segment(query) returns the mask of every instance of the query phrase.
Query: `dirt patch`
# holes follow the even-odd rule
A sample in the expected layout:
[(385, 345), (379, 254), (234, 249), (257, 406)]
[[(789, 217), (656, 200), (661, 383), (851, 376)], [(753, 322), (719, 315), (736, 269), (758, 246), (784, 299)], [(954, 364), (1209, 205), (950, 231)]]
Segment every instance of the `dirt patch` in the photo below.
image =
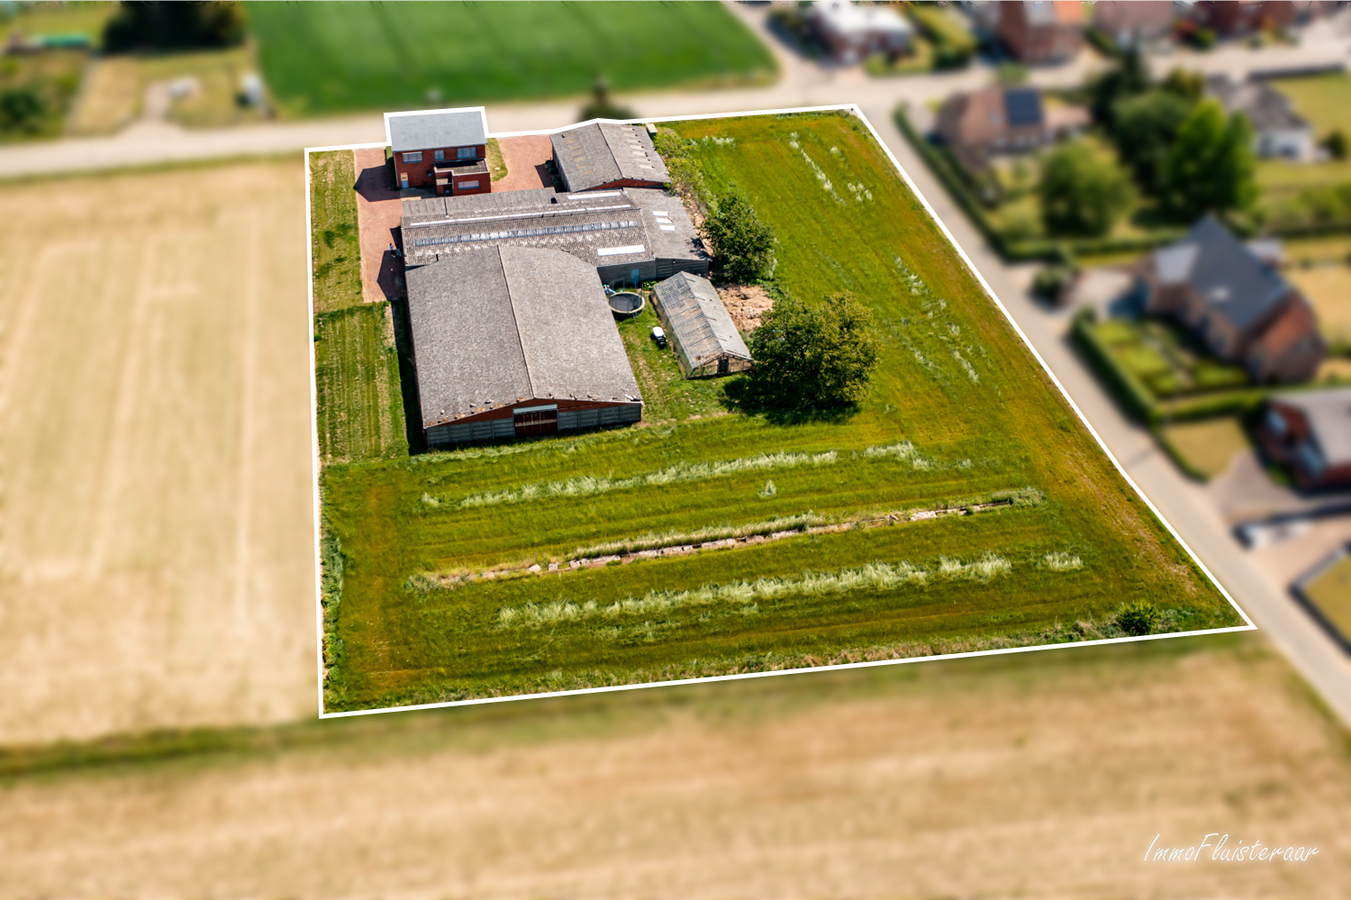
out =
[(507, 168), (507, 175), (492, 183), (492, 192), (536, 189), (553, 186), (553, 177), (548, 171), (546, 165), (552, 158), (552, 145), (549, 135), (525, 135), (524, 136), (497, 138), (503, 161)]
[(401, 230), (402, 204), (399, 193), (391, 185), (383, 147), (355, 149), (356, 186), (360, 242), (363, 299), (367, 302), (391, 301), (402, 295), (404, 287), (402, 261), (394, 251), (394, 247), (401, 247)]
[(718, 288), (718, 293), (738, 330), (747, 334), (760, 326), (762, 316), (772, 308), (773, 300), (760, 285), (731, 285)]

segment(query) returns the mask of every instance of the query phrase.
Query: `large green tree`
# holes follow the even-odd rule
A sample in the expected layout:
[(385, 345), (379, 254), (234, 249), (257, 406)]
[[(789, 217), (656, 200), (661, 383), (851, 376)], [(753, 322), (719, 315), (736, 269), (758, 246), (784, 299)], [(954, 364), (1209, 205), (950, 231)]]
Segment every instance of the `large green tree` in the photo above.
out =
[(1143, 56), (1137, 45), (1132, 44), (1122, 55), (1117, 65), (1094, 79), (1089, 83), (1090, 107), (1094, 121), (1110, 130), (1113, 126), (1116, 106), (1121, 100), (1146, 92), (1150, 85), (1148, 69)]
[(700, 227), (700, 233), (713, 247), (716, 263), (724, 275), (734, 281), (749, 282), (767, 277), (773, 273), (775, 237), (770, 228), (759, 219), (750, 203), (739, 193), (727, 193), (718, 198), (712, 210)]
[(1255, 179), (1256, 161), (1253, 149), (1253, 131), (1246, 117), (1239, 113), (1227, 115), (1218, 101), (1211, 99), (1199, 103), (1182, 123), (1165, 161), (1163, 179), (1168, 206), (1180, 217), (1192, 219), (1206, 212), (1220, 213), (1248, 209), (1256, 198), (1258, 190)]
[(1040, 187), (1040, 196), (1043, 222), (1048, 232), (1055, 234), (1096, 237), (1106, 235), (1132, 203), (1134, 194), (1129, 177), (1123, 168), (1111, 160), (1103, 157), (1082, 141), (1072, 141), (1062, 145), (1048, 155), (1043, 165)]
[(767, 406), (825, 413), (859, 402), (867, 392), (868, 382), (878, 360), (878, 341), (872, 324), (870, 311), (848, 293), (837, 293), (818, 303), (809, 303), (790, 297), (779, 298), (750, 337), (750, 349), (756, 364), (750, 374), (750, 391), (758, 403)]
[(1123, 99), (1117, 103), (1114, 115), (1113, 139), (1120, 161), (1132, 170), (1136, 183), (1144, 192), (1157, 195), (1163, 190), (1162, 175), (1172, 144), (1193, 106), (1192, 102), (1169, 90), (1152, 90), (1147, 93)]

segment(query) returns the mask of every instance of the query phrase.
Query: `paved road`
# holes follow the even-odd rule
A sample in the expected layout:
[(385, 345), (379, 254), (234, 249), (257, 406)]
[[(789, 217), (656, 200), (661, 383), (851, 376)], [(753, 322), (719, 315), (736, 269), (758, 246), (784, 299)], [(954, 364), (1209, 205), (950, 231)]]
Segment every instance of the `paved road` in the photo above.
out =
[[(773, 86), (696, 93), (672, 92), (624, 96), (621, 101), (652, 117), (851, 103), (860, 107), (1020, 328), (1124, 468), (1205, 564), (1347, 724), (1351, 726), (1351, 661), (1294, 605), (1282, 586), (1267, 579), (1229, 534), (1227, 526), (1204, 490), (1182, 477), (1146, 432), (1130, 423), (1075, 358), (1064, 338), (1064, 318), (1049, 316), (1028, 297), (1031, 269), (1007, 266), (992, 253), (915, 156), (891, 121), (890, 112), (902, 98), (918, 109), (955, 91), (991, 83), (991, 71), (977, 67), (960, 72), (872, 80), (857, 69), (833, 70), (806, 63), (769, 38), (784, 75)], [(116, 137), (0, 148), (0, 178), (246, 155), (293, 153), (304, 147), (383, 141), (383, 122), (377, 114), (320, 121), (270, 124), (225, 130), (188, 132), (166, 123), (139, 123)], [(1178, 64), (1242, 77), (1247, 71), (1345, 61), (1351, 44), (1347, 31), (1351, 17), (1314, 26), (1300, 47), (1258, 51), (1230, 47), (1205, 55), (1181, 53), (1151, 62), (1160, 73)], [(575, 121), (575, 101), (494, 105), (488, 111), (491, 127), (498, 133), (556, 128)], [(1102, 63), (1087, 53), (1070, 65), (1034, 72), (1032, 82), (1044, 86), (1075, 84)], [(765, 10), (734, 5), (733, 12), (763, 34)]]

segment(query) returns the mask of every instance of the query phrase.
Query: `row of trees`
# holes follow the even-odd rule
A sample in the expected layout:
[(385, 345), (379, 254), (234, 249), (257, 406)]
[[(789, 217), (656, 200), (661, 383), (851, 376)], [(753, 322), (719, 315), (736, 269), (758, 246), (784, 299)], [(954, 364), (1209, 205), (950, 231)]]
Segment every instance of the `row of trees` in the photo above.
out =
[(1154, 198), (1161, 212), (1185, 223), (1207, 212), (1222, 213), (1249, 210), (1257, 196), (1253, 129), (1244, 114), (1228, 114), (1217, 100), (1203, 98), (1204, 83), (1201, 75), (1177, 70), (1161, 83), (1151, 84), (1139, 51), (1125, 53), (1119, 66), (1099, 77), (1091, 86), (1093, 118), (1115, 145), (1116, 161), (1097, 153), (1081, 141), (1066, 144), (1049, 153), (1043, 168), (1041, 187), (1043, 221), (1049, 232), (1104, 236), (1134, 201), (1137, 193)]

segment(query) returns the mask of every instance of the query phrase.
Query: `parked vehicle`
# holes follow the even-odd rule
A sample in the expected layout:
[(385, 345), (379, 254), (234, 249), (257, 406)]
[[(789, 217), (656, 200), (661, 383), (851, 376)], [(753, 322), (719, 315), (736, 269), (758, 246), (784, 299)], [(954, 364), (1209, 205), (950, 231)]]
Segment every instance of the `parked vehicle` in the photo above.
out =
[(664, 330), (660, 327), (652, 327), (651, 336), (659, 349), (666, 349), (668, 342)]

